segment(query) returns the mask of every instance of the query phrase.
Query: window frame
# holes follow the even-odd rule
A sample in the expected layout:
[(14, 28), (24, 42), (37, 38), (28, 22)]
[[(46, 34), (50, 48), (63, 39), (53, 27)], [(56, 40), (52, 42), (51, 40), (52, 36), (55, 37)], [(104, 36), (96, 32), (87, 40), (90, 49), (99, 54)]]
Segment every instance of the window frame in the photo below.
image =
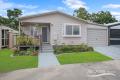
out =
[(2, 45), (1, 43), (2, 49), (4, 47), (8, 47), (9, 43), (9, 30), (7, 29), (2, 29), (1, 32), (3, 31), (4, 32), (0, 35), (2, 36), (1, 39)]
[[(65, 23), (64, 26), (63, 37), (81, 37), (81, 24), (77, 24)], [(67, 25), (71, 25), (72, 27), (72, 35), (67, 35), (66, 33), (66, 29)], [(74, 26), (79, 26), (79, 35), (74, 35), (73, 32), (74, 32), (73, 29)]]

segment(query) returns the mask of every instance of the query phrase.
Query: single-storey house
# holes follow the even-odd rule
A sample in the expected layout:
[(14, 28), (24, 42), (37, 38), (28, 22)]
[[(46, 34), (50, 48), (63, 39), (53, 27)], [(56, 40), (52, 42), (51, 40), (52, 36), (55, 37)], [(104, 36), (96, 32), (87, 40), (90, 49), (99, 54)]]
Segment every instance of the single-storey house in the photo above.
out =
[(1, 25), (0, 26), (0, 49), (3, 48), (13, 48), (14, 46), (15, 44), (16, 46), (16, 41), (15, 38), (16, 40), (16, 35), (18, 35), (18, 31), (15, 30), (5, 26)]
[(109, 34), (109, 45), (120, 45), (120, 22), (116, 22), (114, 23), (110, 23), (105, 25), (108, 26)]
[(104, 25), (94, 23), (81, 19), (78, 18), (62, 12), (58, 11), (51, 11), (53, 12), (48, 12), (40, 14), (32, 15), (28, 16), (20, 17), (21, 26), (20, 26), (22, 31), (27, 35), (32, 36), (37, 36), (41, 35), (42, 36), (41, 38), (43, 43), (48, 43), (52, 45), (60, 45), (64, 44), (69, 45), (78, 45), (82, 43), (89, 44), (87, 45), (94, 46), (107, 46), (108, 44), (108, 28)]

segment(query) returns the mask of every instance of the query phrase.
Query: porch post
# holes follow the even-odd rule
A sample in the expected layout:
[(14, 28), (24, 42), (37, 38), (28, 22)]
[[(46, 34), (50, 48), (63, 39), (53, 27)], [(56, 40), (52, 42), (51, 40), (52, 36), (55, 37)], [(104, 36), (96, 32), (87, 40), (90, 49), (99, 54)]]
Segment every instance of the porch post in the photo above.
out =
[(109, 47), (111, 43), (110, 42), (110, 28), (112, 27), (108, 26), (108, 45)]
[(1, 27), (3, 26), (0, 26), (0, 50), (2, 47), (2, 28)]
[(19, 35), (21, 35), (21, 25), (20, 24), (21, 22), (19, 20)]
[(13, 40), (13, 35), (12, 31), (9, 31), (9, 42), (8, 46), (9, 48), (13, 48), (13, 42), (14, 38)]

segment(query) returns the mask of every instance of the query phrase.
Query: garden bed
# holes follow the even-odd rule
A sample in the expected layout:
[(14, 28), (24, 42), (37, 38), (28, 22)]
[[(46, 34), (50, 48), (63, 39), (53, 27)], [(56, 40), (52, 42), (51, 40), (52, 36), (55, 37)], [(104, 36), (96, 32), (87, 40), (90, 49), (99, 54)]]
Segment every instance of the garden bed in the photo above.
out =
[(67, 53), (76, 52), (83, 52), (94, 51), (93, 47), (89, 46), (85, 44), (81, 44), (79, 45), (57, 45), (53, 46), (54, 50), (54, 53), (57, 54)]

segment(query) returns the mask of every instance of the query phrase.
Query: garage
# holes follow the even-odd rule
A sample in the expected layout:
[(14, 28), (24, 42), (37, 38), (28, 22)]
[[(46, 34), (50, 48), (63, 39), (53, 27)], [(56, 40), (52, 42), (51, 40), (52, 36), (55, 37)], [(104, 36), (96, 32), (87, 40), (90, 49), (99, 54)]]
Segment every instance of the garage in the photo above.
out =
[(108, 38), (107, 33), (108, 33), (107, 29), (87, 29), (87, 33), (88, 41), (87, 40), (88, 44), (88, 45), (93, 46), (104, 46), (108, 45), (108, 40), (107, 42)]
[(108, 24), (107, 25), (109, 29), (109, 45), (120, 45), (120, 22), (117, 22)]
[(113, 45), (120, 45), (120, 29), (110, 29), (110, 44)]

